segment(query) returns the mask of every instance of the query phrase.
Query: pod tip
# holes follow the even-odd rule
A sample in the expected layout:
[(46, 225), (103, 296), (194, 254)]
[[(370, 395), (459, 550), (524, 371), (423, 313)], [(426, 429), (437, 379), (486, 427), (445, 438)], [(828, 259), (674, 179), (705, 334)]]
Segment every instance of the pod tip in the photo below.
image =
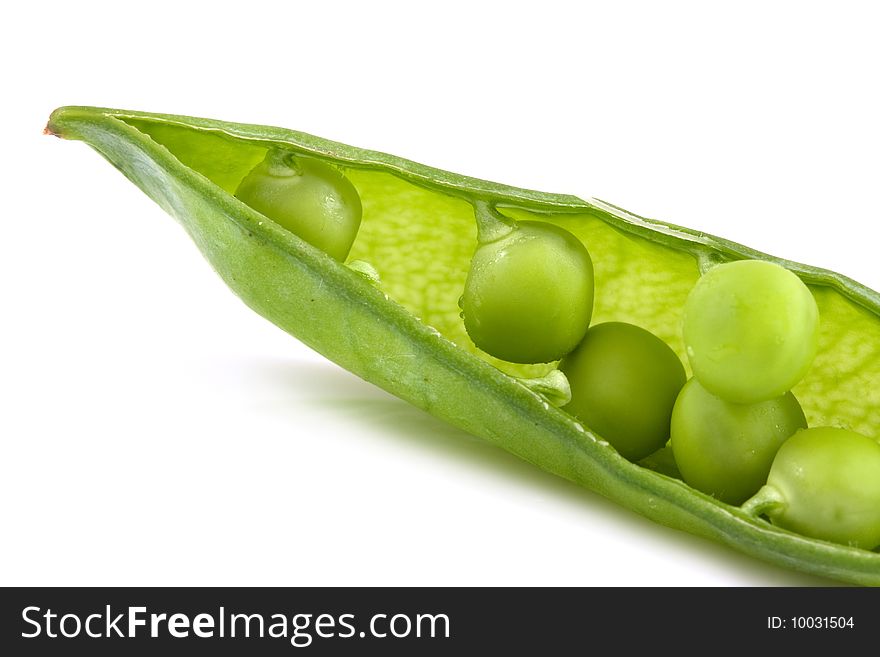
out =
[(49, 117), (42, 134), (52, 136), (62, 138), (62, 130), (59, 126), (59, 124), (63, 118), (68, 108), (66, 107), (59, 107), (52, 111)]

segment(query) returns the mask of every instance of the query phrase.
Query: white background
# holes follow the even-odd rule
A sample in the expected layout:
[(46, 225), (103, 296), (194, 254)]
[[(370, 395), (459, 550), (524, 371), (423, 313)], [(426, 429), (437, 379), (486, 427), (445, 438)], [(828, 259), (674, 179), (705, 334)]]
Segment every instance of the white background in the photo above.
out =
[(328, 363), (244, 307), (223, 285), (172, 220), (89, 148), (40, 135), (49, 111), (62, 104), (99, 105), (285, 126), (476, 176), (529, 188), (603, 198), (635, 212), (715, 233), (778, 255), (832, 268), (880, 289), (877, 242), (880, 127), (878, 18), (867, 3), (732, 2), (726, 10), (709, 3), (449, 3), (429, 9), (415, 3), (247, 3), (13, 3), (2, 20), (2, 198), (0, 365), (0, 527), (0, 584), (241, 585), (811, 585), (828, 583), (760, 563), (718, 545), (661, 527), (447, 426)]

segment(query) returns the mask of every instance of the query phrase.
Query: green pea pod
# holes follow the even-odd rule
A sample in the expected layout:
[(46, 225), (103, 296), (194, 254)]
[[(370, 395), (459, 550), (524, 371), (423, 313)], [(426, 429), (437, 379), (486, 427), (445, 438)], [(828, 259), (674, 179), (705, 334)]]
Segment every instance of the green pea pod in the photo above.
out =
[[(809, 374), (794, 390), (813, 426), (840, 425), (871, 436), (880, 428), (880, 294), (836, 273), (777, 259), (701, 232), (641, 218), (606, 203), (512, 188), (441, 171), (381, 153), (354, 148), (290, 130), (187, 117), (85, 107), (65, 107), (52, 113), (46, 133), (87, 142), (181, 223), (222, 278), (247, 305), (329, 359), (399, 397), (542, 468), (584, 486), (662, 524), (703, 536), (776, 564), (853, 583), (880, 586), (880, 553), (801, 537), (698, 492), (673, 477), (651, 469), (663, 458), (631, 464), (575, 419), (520, 381), (546, 376), (553, 365), (515, 365), (491, 359), (476, 349), (464, 330), (458, 304), (476, 242), (475, 208), (490, 206), (509, 219), (547, 221), (574, 233), (587, 245), (594, 262), (596, 287), (593, 322), (622, 321), (639, 325), (661, 337), (686, 361), (679, 328), (686, 297), (701, 273), (715, 263), (752, 257), (783, 264), (807, 282), (822, 314), (819, 353)], [(335, 166), (356, 188), (363, 206), (362, 225), (349, 257), (375, 268), (378, 277), (368, 277), (321, 252), (233, 197), (237, 186), (274, 146)]]

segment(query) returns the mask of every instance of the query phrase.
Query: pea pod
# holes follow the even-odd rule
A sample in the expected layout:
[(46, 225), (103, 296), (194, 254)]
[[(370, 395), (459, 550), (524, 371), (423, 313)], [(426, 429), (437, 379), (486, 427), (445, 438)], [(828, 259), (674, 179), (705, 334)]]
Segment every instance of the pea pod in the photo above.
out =
[[(746, 258), (779, 262), (802, 278), (817, 301), (822, 320), (818, 354), (810, 372), (794, 390), (812, 425), (843, 426), (871, 436), (880, 428), (880, 294), (836, 273), (778, 259), (700, 232), (642, 218), (600, 201), (522, 190), (452, 174), (384, 154), (354, 148), (290, 130), (178, 116), (85, 107), (68, 107), (55, 110), (46, 129), (49, 134), (86, 141), (181, 223), (225, 282), (247, 305), (328, 358), (390, 392), (553, 473), (576, 482), (662, 524), (715, 540), (775, 564), (853, 583), (880, 586), (880, 553), (798, 536), (697, 491), (671, 476), (642, 465), (630, 463), (575, 419), (520, 381), (546, 376), (553, 365), (518, 365), (487, 359), (469, 340), (457, 307), (476, 242), (475, 208), (488, 207), (514, 221), (545, 221), (568, 230), (588, 245), (596, 274), (593, 322), (618, 321), (634, 323), (658, 335), (686, 361), (679, 327), (685, 301), (701, 272), (718, 263)], [(367, 264), (349, 268), (233, 197), (238, 184), (275, 146), (333, 165), (355, 186), (363, 207), (362, 224), (348, 258)], [(365, 265), (379, 275), (368, 277), (359, 272)]]

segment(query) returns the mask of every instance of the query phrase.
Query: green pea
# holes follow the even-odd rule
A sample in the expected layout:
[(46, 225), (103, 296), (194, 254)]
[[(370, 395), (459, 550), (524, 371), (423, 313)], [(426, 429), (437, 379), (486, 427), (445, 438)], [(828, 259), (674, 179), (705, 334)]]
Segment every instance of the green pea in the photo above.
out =
[(268, 151), (266, 157), (247, 174), (236, 189), (235, 196), (254, 209), (337, 260), (344, 261), (350, 250), (360, 226), (362, 211), (360, 198), (354, 186), (337, 170), (314, 159), (297, 157), (285, 149), (273, 148)]
[(708, 391), (693, 377), (680, 392), (673, 410), (671, 422), (671, 444), (675, 460), (684, 481), (693, 487), (728, 503), (738, 505), (756, 493), (766, 481), (775, 455), (784, 441), (798, 430), (808, 426), (799, 402), (791, 392), (773, 399), (753, 404), (736, 404), (723, 400)]
[(612, 445), (627, 459), (636, 461), (663, 447), (669, 437), (670, 418), (676, 398), (686, 380), (685, 370), (678, 357), (667, 344), (650, 332), (635, 325), (618, 322), (608, 322), (591, 327), (579, 346), (562, 361), (560, 368), (568, 377), (573, 398), (565, 408)]
[(779, 397), (800, 381), (809, 369), (817, 350), (818, 342), (819, 316), (816, 303), (808, 288), (796, 275), (779, 265), (765, 261), (741, 260), (716, 266), (703, 275), (691, 292), (685, 304), (683, 330), (688, 357), (695, 376), (706, 389), (725, 400), (737, 403), (752, 403)]
[(591, 258), (584, 244), (568, 231), (548, 223), (524, 221), (498, 239), (479, 245), (473, 257), (460, 304), (466, 330), (476, 346), (495, 357), (515, 363), (543, 363), (557, 360), (576, 347), (587, 331), (592, 313), (593, 299), (593, 270)]
[[(493, 208), (504, 207), (507, 219), (558, 222), (587, 235), (597, 270), (618, 273), (602, 302), (603, 317), (633, 317), (633, 299), (639, 299), (638, 312), (666, 335), (678, 324), (692, 280), (694, 257), (704, 262), (741, 258), (747, 247), (658, 221), (648, 221), (608, 204), (494, 184), (280, 128), (107, 108), (69, 107), (54, 111), (45, 133), (90, 145), (178, 220), (225, 282), (251, 308), (343, 368), (545, 470), (594, 491), (658, 523), (710, 539), (777, 565), (861, 585), (880, 585), (880, 551), (848, 548), (777, 528), (667, 477), (617, 458), (605, 446), (583, 438), (582, 429), (550, 408), (550, 402), (565, 402), (564, 379), (522, 380), (476, 360), (453, 301), (461, 295), (462, 252), (473, 253), (473, 213), (491, 216)], [(252, 222), (255, 213), (223, 191), (235, 188), (271, 143), (332, 165), (338, 158), (351, 163), (351, 177), (366, 207), (382, 209), (364, 214), (370, 225), (370, 244), (355, 245), (358, 255), (380, 265), (385, 280), (380, 293), (365, 280), (375, 280), (375, 270), (362, 262), (343, 269), (337, 261), (292, 239), (278, 242), (278, 225), (271, 221)], [(812, 289), (822, 311), (822, 331), (833, 338), (823, 344), (823, 368), (815, 368), (801, 395), (810, 413), (873, 435), (880, 400), (880, 294), (848, 278), (808, 265), (797, 265), (805, 277), (823, 284)], [(638, 461), (660, 472), (672, 472), (667, 448)], [(53, 226), (24, 221), (36, 241), (53, 237)], [(508, 373), (531, 377), (544, 371), (511, 365)], [(87, 204), (76, 221), (84, 235), (89, 229)], [(552, 399), (545, 405), (523, 390), (523, 384)], [(824, 233), (836, 239), (860, 239), (853, 233), (836, 234), (831, 225)], [(635, 395), (626, 411), (639, 414), (643, 400)], [(489, 224), (485, 243), (497, 231)]]
[(798, 431), (781, 446), (770, 470), (767, 485), (743, 507), (767, 515), (774, 524), (806, 536), (868, 549), (880, 546), (880, 443), (865, 436), (842, 428), (821, 427)]

